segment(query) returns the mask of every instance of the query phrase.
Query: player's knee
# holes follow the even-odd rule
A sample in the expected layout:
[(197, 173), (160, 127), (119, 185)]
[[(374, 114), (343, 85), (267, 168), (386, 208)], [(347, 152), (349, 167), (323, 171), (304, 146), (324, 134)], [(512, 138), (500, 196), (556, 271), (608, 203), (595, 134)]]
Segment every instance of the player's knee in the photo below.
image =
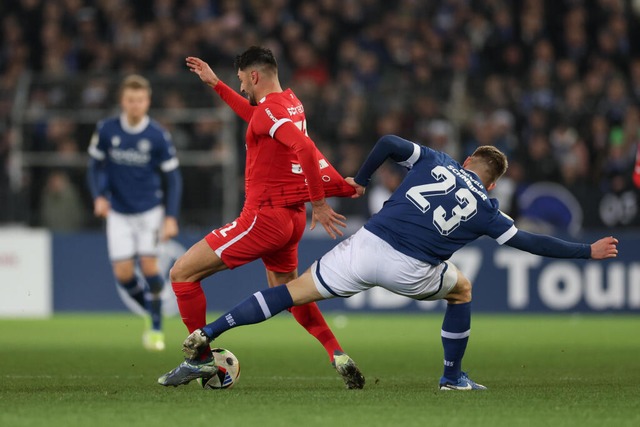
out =
[(133, 279), (135, 275), (135, 271), (133, 267), (134, 266), (130, 267), (121, 265), (116, 265), (113, 269), (114, 276), (119, 283), (128, 283)]
[(173, 267), (169, 270), (169, 275), (171, 282), (181, 282), (184, 280), (180, 280), (181, 278), (181, 270), (179, 264), (180, 259), (174, 263)]
[(460, 286), (459, 291), (459, 301), (463, 303), (470, 302), (472, 299), (472, 287), (471, 283), (468, 279), (464, 278), (466, 279), (457, 284)]
[(147, 277), (154, 276), (159, 274), (159, 270), (157, 260), (156, 258), (144, 258), (146, 259), (141, 259), (140, 264), (141, 269), (144, 276)]
[(470, 281), (463, 277), (456, 283), (456, 285), (453, 290), (447, 295), (445, 299), (450, 303), (466, 303), (472, 301), (472, 286)]
[(170, 270), (169, 274), (171, 282), (188, 282), (192, 281), (192, 275), (188, 268), (188, 264), (186, 260), (184, 255), (178, 258)]
[(151, 294), (155, 295), (159, 295), (162, 291), (164, 287), (164, 279), (158, 274), (148, 276), (144, 276), (149, 286), (149, 290)]

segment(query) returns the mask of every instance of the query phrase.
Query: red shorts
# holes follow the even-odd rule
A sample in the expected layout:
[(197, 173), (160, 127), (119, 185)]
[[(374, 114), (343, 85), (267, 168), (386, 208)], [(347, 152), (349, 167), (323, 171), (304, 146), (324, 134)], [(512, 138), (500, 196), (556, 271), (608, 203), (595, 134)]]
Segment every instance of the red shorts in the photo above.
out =
[(268, 270), (279, 273), (287, 273), (296, 269), (298, 262), (298, 244), (303, 234), (306, 223), (306, 213), (304, 204), (296, 207), (266, 208), (255, 210), (243, 210), (238, 218), (234, 221), (209, 233), (205, 238), (207, 242), (228, 268), (232, 269), (260, 258)]

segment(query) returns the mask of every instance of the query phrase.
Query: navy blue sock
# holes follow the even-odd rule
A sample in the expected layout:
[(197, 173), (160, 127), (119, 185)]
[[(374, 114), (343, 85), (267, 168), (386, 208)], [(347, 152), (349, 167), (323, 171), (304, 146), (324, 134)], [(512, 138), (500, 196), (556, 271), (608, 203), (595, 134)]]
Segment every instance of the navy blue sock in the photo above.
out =
[(153, 276), (145, 276), (148, 285), (150, 293), (148, 297), (148, 302), (147, 309), (150, 314), (152, 323), (152, 329), (160, 331), (162, 324), (162, 304), (161, 293), (164, 286), (164, 279), (159, 275), (155, 275)]
[(462, 360), (465, 352), (470, 333), (471, 314), (470, 303), (465, 303), (461, 304), (448, 304), (442, 326), (441, 334), (444, 351), (444, 377), (451, 380), (456, 380), (460, 377)]
[(237, 326), (259, 323), (288, 308), (293, 306), (293, 301), (289, 292), (286, 286), (282, 285), (257, 292), (237, 305), (228, 312), (201, 329), (213, 340), (226, 331)]
[(143, 284), (139, 283), (138, 279), (135, 275), (133, 278), (126, 282), (118, 282), (126, 291), (142, 308), (146, 309), (146, 305), (144, 289)]

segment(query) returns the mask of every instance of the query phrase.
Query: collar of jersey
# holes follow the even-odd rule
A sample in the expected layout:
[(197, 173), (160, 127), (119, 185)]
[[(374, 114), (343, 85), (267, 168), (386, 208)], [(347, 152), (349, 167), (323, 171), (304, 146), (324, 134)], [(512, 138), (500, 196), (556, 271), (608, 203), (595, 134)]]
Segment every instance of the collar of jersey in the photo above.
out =
[(132, 126), (128, 124), (126, 116), (123, 112), (120, 116), (120, 122), (122, 129), (126, 132), (130, 134), (137, 134), (142, 132), (149, 125), (150, 119), (148, 115), (145, 115), (143, 119), (136, 126)]
[(474, 178), (480, 185), (482, 189), (486, 191), (484, 185), (480, 179), (480, 177), (474, 172), (468, 169), (462, 168), (461, 169), (463, 170), (474, 177)]
[(258, 101), (258, 104), (265, 102), (268, 96), (274, 93), (283, 93), (287, 91), (289, 89), (286, 89), (281, 92), (272, 92), (266, 95)]

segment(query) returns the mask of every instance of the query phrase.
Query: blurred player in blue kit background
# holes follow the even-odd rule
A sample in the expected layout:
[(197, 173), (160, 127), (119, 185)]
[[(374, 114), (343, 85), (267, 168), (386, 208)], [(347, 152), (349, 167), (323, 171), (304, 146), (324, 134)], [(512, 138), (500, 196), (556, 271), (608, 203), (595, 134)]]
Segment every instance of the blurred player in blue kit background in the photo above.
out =
[[(194, 331), (184, 342), (183, 350), (190, 357), (207, 347), (211, 341), (227, 330), (237, 326), (261, 322), (291, 306), (336, 297), (348, 297), (376, 286), (413, 299), (426, 301), (444, 299), (448, 302), (442, 326), (441, 335), (444, 352), (444, 371), (439, 383), (439, 390), (481, 390), (487, 388), (470, 379), (462, 369), (462, 362), (471, 330), (471, 283), (448, 259), (460, 248), (486, 234), (502, 244), (538, 255), (559, 258), (605, 259), (617, 256), (617, 239), (608, 236), (590, 244), (574, 243), (517, 229), (512, 219), (500, 211), (496, 199), (489, 198), (488, 193), (505, 172), (508, 165), (506, 156), (494, 146), (481, 146), (461, 164), (445, 154), (389, 134), (379, 140), (355, 178), (347, 178), (347, 182), (354, 186), (358, 195), (362, 195), (373, 173), (389, 158), (410, 170), (407, 175), (382, 208), (361, 229), (316, 261), (303, 275), (287, 284), (256, 293), (202, 329)], [(171, 373), (177, 377), (184, 376), (190, 366), (183, 364)]]
[[(177, 157), (168, 132), (158, 123), (148, 116), (151, 99), (151, 87), (147, 79), (138, 75), (130, 75), (123, 80), (120, 89), (120, 99), (121, 115), (99, 122), (89, 147), (90, 160), (88, 178), (94, 202), (94, 215), (106, 219), (108, 250), (115, 278), (119, 284), (150, 315), (150, 326), (143, 334), (143, 346), (149, 350), (160, 351), (165, 349), (164, 335), (162, 331), (162, 308), (161, 295), (165, 280), (158, 268), (158, 251), (159, 243), (176, 236), (179, 230), (177, 220), (182, 189), (182, 180)], [(144, 281), (136, 275), (136, 260), (144, 277)], [(164, 195), (162, 175), (164, 174), (166, 190)]]

